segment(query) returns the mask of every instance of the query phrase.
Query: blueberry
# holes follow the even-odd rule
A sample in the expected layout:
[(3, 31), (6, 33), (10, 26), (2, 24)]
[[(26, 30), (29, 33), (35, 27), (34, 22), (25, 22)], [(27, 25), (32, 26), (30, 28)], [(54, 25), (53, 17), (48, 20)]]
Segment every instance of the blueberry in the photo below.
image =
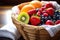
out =
[(60, 16), (60, 15), (57, 15), (56, 17), (58, 21)]
[(44, 17), (44, 15), (40, 15), (43, 17)]
[(53, 14), (56, 16), (58, 13)]
[(46, 21), (44, 16), (42, 16), (41, 19), (42, 20), (42, 24), (46, 22), (44, 21)]
[(60, 9), (59, 11), (59, 16), (60, 14)]
[(60, 21), (60, 17), (59, 15), (59, 19)]
[(53, 18), (53, 20), (56, 20), (56, 15), (54, 15)]
[(60, 16), (60, 11), (59, 14)]
[(59, 16), (60, 14), (60, 9), (59, 11)]
[(51, 16), (48, 16), (48, 20), (51, 20), (52, 19)]
[(53, 20), (54, 24), (56, 21), (57, 20)]
[(41, 20), (41, 25), (45, 23), (44, 20)]
[(41, 15), (41, 19), (44, 19), (44, 17), (45, 16)]
[(43, 17), (40, 19), (44, 20), (46, 18)]
[(57, 15), (58, 18), (60, 15)]
[(55, 12), (55, 15), (59, 15), (59, 11), (57, 9)]
[(45, 19), (46, 22), (48, 19), (48, 17), (44, 17)]

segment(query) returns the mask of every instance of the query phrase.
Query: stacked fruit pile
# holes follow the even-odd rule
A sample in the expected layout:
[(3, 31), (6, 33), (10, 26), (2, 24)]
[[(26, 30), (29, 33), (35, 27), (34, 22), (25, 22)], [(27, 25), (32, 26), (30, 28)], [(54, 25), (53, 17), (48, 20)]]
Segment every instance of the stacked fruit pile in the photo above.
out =
[(20, 12), (17, 19), (20, 21), (21, 21), (27, 24), (36, 25), (41, 25), (45, 24), (48, 25), (52, 25), (59, 24), (60, 22), (60, 11), (55, 9), (54, 5), (50, 2), (49, 2), (45, 4), (39, 1), (30, 1), (32, 2), (25, 3), (18, 5), (18, 7), (20, 10)]

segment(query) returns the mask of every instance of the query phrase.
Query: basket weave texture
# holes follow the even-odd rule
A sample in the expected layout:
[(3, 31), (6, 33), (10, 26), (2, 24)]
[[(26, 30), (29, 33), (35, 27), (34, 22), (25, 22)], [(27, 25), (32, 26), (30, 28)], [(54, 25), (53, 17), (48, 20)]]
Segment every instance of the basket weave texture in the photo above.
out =
[(49, 33), (42, 27), (40, 26), (35, 26), (26, 24), (21, 22), (17, 20), (15, 15), (13, 13), (12, 16), (12, 20), (19, 32), (24, 38), (26, 40), (59, 40), (60, 34), (60, 30), (54, 37), (50, 37)]
[(49, 33), (42, 27), (40, 26), (35, 26), (26, 24), (19, 21), (14, 17), (16, 16), (12, 16), (12, 20), (16, 27), (20, 33), (24, 38), (26, 40), (58, 40), (60, 36), (60, 30), (54, 37), (50, 37)]

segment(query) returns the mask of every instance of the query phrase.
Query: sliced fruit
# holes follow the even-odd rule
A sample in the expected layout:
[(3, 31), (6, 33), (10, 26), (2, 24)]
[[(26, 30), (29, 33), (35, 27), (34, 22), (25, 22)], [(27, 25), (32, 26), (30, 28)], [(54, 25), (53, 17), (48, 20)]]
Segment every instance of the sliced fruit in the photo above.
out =
[(60, 24), (60, 20), (58, 20), (54, 23), (56, 24)]
[(39, 1), (31, 1), (30, 4), (32, 5), (36, 8), (41, 8), (42, 7), (42, 3)]
[(46, 23), (46, 25), (54, 25), (54, 22), (50, 20), (47, 20)]
[(35, 7), (31, 5), (24, 5), (26, 6), (22, 7), (21, 12), (28, 12), (30, 10), (35, 9)]
[(49, 8), (45, 11), (51, 16), (55, 15), (54, 14), (54, 9), (53, 8)]
[(36, 12), (36, 9), (31, 9), (33, 10), (30, 10), (27, 12), (30, 16), (34, 14), (36, 14), (37, 10)]
[(30, 18), (28, 14), (29, 13), (23, 12), (21, 12), (18, 16), (17, 20), (18, 18), (18, 20), (27, 24), (29, 23), (29, 18)]
[(30, 21), (32, 25), (39, 25), (37, 24), (41, 23), (40, 17), (36, 16), (31, 16), (31, 17)]
[(20, 4), (19, 3), (18, 7), (21, 11), (22, 8), (23, 7), (28, 4), (30, 3), (28, 2)]

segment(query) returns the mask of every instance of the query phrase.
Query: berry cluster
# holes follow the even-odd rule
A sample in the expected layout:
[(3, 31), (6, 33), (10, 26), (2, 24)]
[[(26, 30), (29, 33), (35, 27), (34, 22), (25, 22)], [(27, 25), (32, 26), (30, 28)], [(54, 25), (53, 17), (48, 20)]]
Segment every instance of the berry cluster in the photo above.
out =
[[(45, 5), (42, 6), (41, 3), (39, 1), (34, 1), (37, 2), (37, 3), (35, 3), (36, 4), (38, 3), (38, 5), (36, 6), (35, 4), (33, 7), (32, 4), (31, 5), (27, 5), (22, 8), (19, 16), (18, 16), (18, 20), (19, 20), (25, 23), (28, 23), (32, 25), (43, 25), (43, 24), (46, 24), (46, 25), (55, 25), (55, 24), (59, 24), (60, 23), (60, 11), (55, 9), (55, 8), (52, 3), (49, 2), (49, 3), (47, 3)], [(38, 5), (41, 5), (41, 7), (38, 6)], [(33, 2), (34, 3), (34, 2)], [(37, 6), (38, 6), (38, 7)], [(35, 8), (36, 7), (36, 8)]]
[[(46, 25), (54, 25), (54, 24), (59, 24), (60, 23), (60, 13), (59, 10), (55, 10), (54, 6), (51, 3), (48, 3), (42, 7), (41, 8), (38, 8), (33, 10), (28, 11), (28, 13), (30, 15), (31, 18), (30, 21), (32, 25), (38, 25), (39, 24), (40, 25), (46, 24)], [(36, 17), (36, 16), (38, 16)], [(32, 17), (33, 16), (33, 17)], [(38, 18), (37, 18), (38, 17)]]

